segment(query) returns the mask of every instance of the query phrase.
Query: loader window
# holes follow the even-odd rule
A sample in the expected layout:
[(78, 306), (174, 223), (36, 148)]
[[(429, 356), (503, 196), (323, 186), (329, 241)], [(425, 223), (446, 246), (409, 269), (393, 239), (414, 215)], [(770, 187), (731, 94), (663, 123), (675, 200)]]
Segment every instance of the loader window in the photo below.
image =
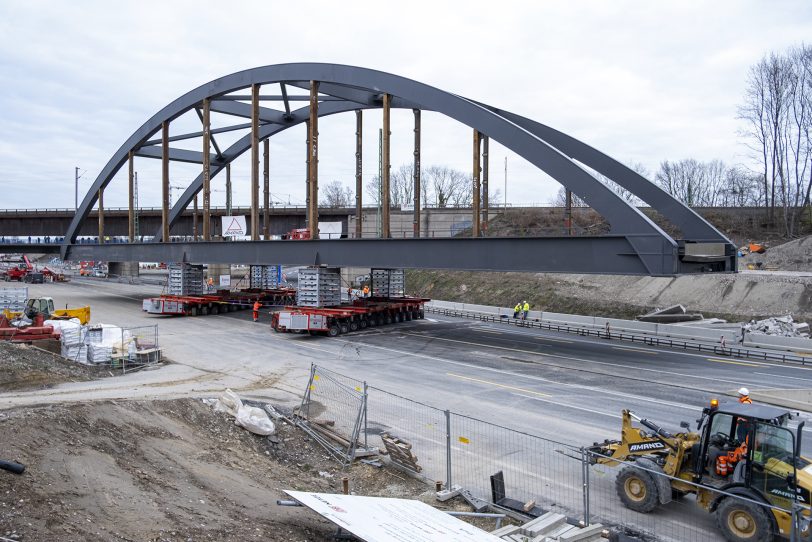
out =
[(752, 458), (751, 487), (760, 490), (768, 501), (776, 506), (789, 507), (796, 496), (795, 480), (794, 435), (786, 428), (769, 424), (758, 424), (755, 434)]
[(724, 435), (727, 439), (731, 439), (731, 435), (733, 423), (733, 417), (729, 414), (720, 413), (714, 416), (711, 425), (710, 436), (719, 434)]

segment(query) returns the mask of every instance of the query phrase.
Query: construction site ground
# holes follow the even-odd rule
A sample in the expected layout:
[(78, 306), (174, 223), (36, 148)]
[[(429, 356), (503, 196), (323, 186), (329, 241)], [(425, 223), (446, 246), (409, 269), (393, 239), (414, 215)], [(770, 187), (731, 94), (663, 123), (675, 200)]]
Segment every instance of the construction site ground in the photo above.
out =
[[(285, 498), (284, 489), (340, 493), (343, 475), (349, 478), (351, 491), (362, 495), (433, 499), (430, 486), (391, 469), (358, 464), (346, 472), (303, 432), (284, 422), (278, 423), (275, 435), (260, 438), (235, 425), (229, 414), (215, 412), (198, 398), (173, 400), (77, 402), (0, 410), (0, 458), (26, 464), (27, 471), (20, 477), (0, 470), (0, 537), (23, 541), (99, 540), (151, 541), (244, 540), (302, 541), (327, 539), (336, 527), (305, 508), (278, 507), (276, 500)], [(65, 362), (58, 369), (51, 364), (47, 354), (16, 346), (2, 345), (4, 368), (10, 356), (19, 372), (25, 365), (38, 374), (53, 372), (51, 381), (74, 379), (76, 366)], [(0, 383), (0, 392), (19, 387)]]
[[(154, 317), (141, 311), (141, 299), (160, 293), (161, 286), (126, 284), (100, 279), (77, 279), (67, 284), (29, 285), (31, 295), (50, 295), (60, 304), (92, 306), (93, 322), (128, 326), (159, 325), (161, 346), (173, 362), (151, 370), (102, 379), (78, 381), (72, 376), (49, 388), (0, 390), (0, 446), (0, 458), (28, 462), (33, 484), (39, 461), (50, 461), (56, 471), (34, 489), (80, 487), (75, 481), (113, 468), (124, 484), (146, 484), (123, 463), (130, 453), (144, 453), (150, 463), (135, 470), (161, 472), (144, 499), (125, 502), (114, 512), (158, 519), (174, 509), (170, 497), (188, 508), (184, 521), (199, 527), (195, 540), (219, 537), (224, 524), (241, 520), (230, 532), (248, 534), (248, 521), (277, 508), (254, 503), (260, 475), (230, 466), (231, 456), (242, 469), (255, 469), (249, 458), (269, 466), (262, 476), (275, 477), (280, 468), (258, 447), (224, 442), (226, 427), (255, 440), (224, 417), (220, 434), (199, 430), (192, 422), (194, 413), (218, 420), (198, 399), (217, 396), (229, 387), (242, 397), (290, 409), (301, 401), (313, 363), (374, 386), (368, 422), (377, 446), (379, 432), (408, 430), (428, 436), (423, 407), (404, 398), (535, 435), (580, 446), (618, 436), (620, 411), (626, 407), (674, 431), (681, 421), (694, 420), (712, 397), (723, 398), (745, 384), (754, 394), (808, 388), (812, 368), (786, 364), (727, 359), (709, 355), (438, 316), (331, 337), (272, 333), (268, 311), (262, 311), (259, 323), (252, 323), (250, 311), (194, 318)], [(699, 532), (701, 540), (718, 540), (713, 518), (696, 507), (673, 504), (647, 517), (623, 516), (611, 476), (598, 477), (591, 492), (593, 512), (649, 530), (671, 525), (673, 532)], [(493, 452), (506, 442), (492, 429), (464, 434), (478, 451), (469, 466), (455, 466), (467, 487), (483, 497), (489, 495), (489, 475), (503, 467), (505, 457)], [(73, 489), (60, 500), (45, 501), (31, 518), (0, 526), (0, 537), (12, 529), (30, 529), (70, 505), (69, 519), (92, 512), (91, 521), (102, 513), (94, 500)], [(556, 485), (526, 497), (580, 501), (579, 474), (573, 478), (563, 458), (544, 474)], [(6, 497), (11, 484), (23, 479), (0, 471), (0, 509), (5, 519), (12, 505), (17, 518), (29, 497)], [(415, 449), (429, 479), (444, 479), (442, 446)], [(302, 473), (297, 466), (276, 478), (267, 478), (271, 505), (282, 495), (280, 482)], [(198, 518), (187, 493), (202, 484), (203, 479), (214, 496), (195, 500), (207, 518)], [(84, 471), (70, 474), (63, 465), (87, 447)], [(304, 474), (319, 482), (318, 472), (334, 462), (295, 461), (315, 467)], [(282, 510), (279, 514), (295, 513), (296, 525), (317, 517), (299, 508)], [(187, 540), (160, 532), (164, 525), (146, 526), (156, 538)], [(279, 540), (321, 540), (323, 535), (284, 535)], [(224, 514), (203, 505), (231, 498)], [(68, 428), (75, 418), (87, 429), (61, 432), (60, 423)], [(517, 473), (533, 472), (534, 463), (512, 465)], [(239, 483), (248, 489), (238, 498), (227, 493)], [(86, 530), (98, 539), (112, 539), (100, 530)], [(206, 468), (200, 466), (205, 451), (213, 458)], [(55, 536), (54, 540), (83, 539), (83, 535)], [(403, 480), (381, 481), (381, 491)], [(116, 424), (122, 431), (100, 439)], [(361, 475), (350, 473), (352, 490)], [(159, 486), (164, 475), (174, 489)], [(161, 515), (145, 516), (145, 510), (159, 511)], [(800, 418), (812, 422), (807, 408)], [(174, 464), (189, 457), (188, 467)], [(11, 440), (30, 434), (27, 442)], [(104, 499), (104, 510), (115, 509)], [(264, 529), (266, 540), (276, 535)], [(130, 540), (150, 540), (144, 535)]]

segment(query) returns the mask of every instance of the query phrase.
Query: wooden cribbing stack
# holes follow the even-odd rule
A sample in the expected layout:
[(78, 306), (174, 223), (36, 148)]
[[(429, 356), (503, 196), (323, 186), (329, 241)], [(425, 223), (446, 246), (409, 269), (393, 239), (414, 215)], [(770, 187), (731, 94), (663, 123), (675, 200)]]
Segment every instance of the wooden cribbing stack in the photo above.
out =
[(405, 441), (388, 433), (382, 433), (380, 435), (390, 459), (395, 463), (414, 472), (422, 472), (422, 467), (417, 464), (418, 459), (411, 451), (412, 445)]

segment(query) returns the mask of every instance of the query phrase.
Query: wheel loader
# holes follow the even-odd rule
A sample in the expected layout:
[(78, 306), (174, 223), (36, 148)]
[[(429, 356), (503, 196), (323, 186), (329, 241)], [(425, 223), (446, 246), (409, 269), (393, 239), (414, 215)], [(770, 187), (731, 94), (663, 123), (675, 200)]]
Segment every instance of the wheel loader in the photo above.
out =
[[(790, 537), (792, 516), (782, 510), (803, 509), (801, 524), (796, 531), (797, 540), (810, 540), (810, 490), (812, 486), (812, 467), (809, 460), (800, 456), (803, 421), (793, 433), (786, 425), (792, 414), (784, 409), (766, 405), (723, 403), (713, 400), (697, 421), (697, 432), (690, 432), (688, 421), (680, 424), (684, 431), (673, 434), (651, 421), (641, 418), (628, 410), (622, 411), (622, 440), (608, 440), (588, 448), (591, 464), (623, 467), (617, 475), (615, 486), (620, 499), (627, 508), (645, 513), (687, 494), (694, 494), (698, 505), (710, 513), (715, 513), (718, 527), (729, 542), (764, 542)], [(765, 505), (752, 504), (748, 499)]]

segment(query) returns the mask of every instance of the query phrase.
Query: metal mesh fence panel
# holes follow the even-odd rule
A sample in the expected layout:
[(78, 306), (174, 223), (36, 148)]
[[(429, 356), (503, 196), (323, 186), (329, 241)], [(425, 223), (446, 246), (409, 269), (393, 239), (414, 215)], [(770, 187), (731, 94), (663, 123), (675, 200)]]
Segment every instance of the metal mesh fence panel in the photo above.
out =
[[(364, 408), (364, 383), (314, 365), (300, 410), (300, 416), (314, 437), (327, 447), (329, 451), (345, 462), (351, 460), (359, 432), (359, 428)], [(333, 434), (341, 439), (332, 438)]]
[[(726, 540), (720, 526), (726, 524), (725, 528), (734, 530), (743, 539), (760, 539), (754, 530), (755, 525), (747, 520), (748, 515), (761, 516), (769, 522), (773, 512), (790, 520), (792, 513), (790, 509), (783, 509), (741, 496), (689, 483), (690, 488), (700, 489), (707, 494), (703, 498), (709, 501), (727, 500), (725, 507), (734, 511), (719, 518), (718, 510), (723, 510), (721, 504), (716, 513), (708, 513), (697, 501), (697, 496), (689, 493), (683, 495), (671, 490), (671, 481), (686, 482), (647, 468), (635, 462), (620, 462), (615, 466), (596, 464), (591, 467), (589, 473), (588, 511), (591, 523), (601, 523), (613, 530), (644, 540), (667, 542), (722, 542)], [(656, 503), (651, 512), (643, 513), (625, 507), (619, 494), (626, 484), (637, 483), (622, 476), (624, 470), (634, 469), (653, 480), (659, 478), (672, 500), (664, 504)], [(604, 457), (599, 454), (590, 454), (592, 461)], [(746, 515), (734, 510), (750, 510)], [(789, 537), (790, 532), (782, 532), (782, 536)], [(647, 495), (640, 500), (649, 499)], [(637, 494), (642, 495), (637, 488)]]
[(425, 478), (435, 481), (447, 481), (447, 429), (446, 411), (370, 386), (368, 390), (367, 409), (367, 436), (369, 445), (385, 449), (380, 434), (385, 433), (408, 442), (411, 446), (411, 453), (416, 456), (419, 474)]
[(582, 463), (580, 450), (564, 444), (461, 415), (451, 414), (451, 449), (452, 483), (470, 490), (475, 496), (492, 501), (490, 476), (501, 470), (504, 478), (504, 496), (522, 503), (533, 501), (541, 508), (576, 518), (583, 517), (584, 500)]

